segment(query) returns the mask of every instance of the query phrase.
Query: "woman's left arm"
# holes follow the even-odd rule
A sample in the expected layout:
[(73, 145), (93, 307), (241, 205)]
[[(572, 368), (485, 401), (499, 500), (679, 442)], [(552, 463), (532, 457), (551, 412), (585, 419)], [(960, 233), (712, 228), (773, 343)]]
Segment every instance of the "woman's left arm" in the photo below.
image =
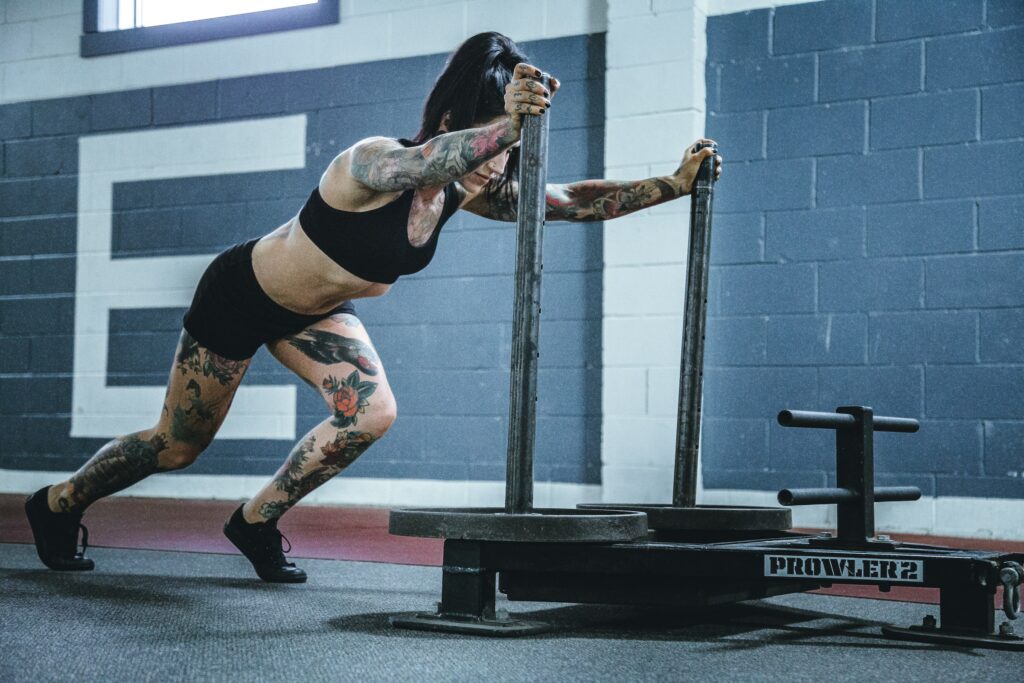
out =
[[(546, 219), (551, 220), (564, 220), (577, 222), (609, 220), (690, 194), (695, 176), (701, 162), (715, 153), (710, 147), (697, 151), (690, 145), (678, 169), (671, 175), (633, 181), (586, 180), (565, 184), (548, 184), (546, 190)], [(479, 215), (497, 220), (516, 221), (518, 199), (518, 184), (510, 183), (508, 191), (488, 197), (481, 193), (466, 203), (464, 208)], [(715, 178), (721, 174), (721, 157), (715, 157)], [(700, 142), (714, 142), (703, 138)]]

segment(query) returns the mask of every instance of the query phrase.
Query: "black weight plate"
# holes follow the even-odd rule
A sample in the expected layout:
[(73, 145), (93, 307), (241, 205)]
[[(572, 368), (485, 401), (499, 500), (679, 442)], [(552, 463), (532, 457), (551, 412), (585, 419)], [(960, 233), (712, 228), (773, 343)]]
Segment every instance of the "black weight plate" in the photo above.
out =
[(522, 514), (508, 514), (501, 508), (435, 508), (431, 509), (403, 509), (391, 510), (389, 518), (389, 532), (396, 535), (468, 540), (519, 542), (619, 542), (644, 538), (647, 533), (647, 518), (644, 512), (570, 509), (538, 509)]
[(642, 504), (619, 504), (580, 504), (578, 508), (589, 510), (632, 511), (646, 512), (648, 519), (648, 527), (653, 530), (666, 531), (785, 531), (792, 528), (792, 514), (789, 508), (721, 506), (701, 505), (694, 507), (677, 507), (670, 505)]

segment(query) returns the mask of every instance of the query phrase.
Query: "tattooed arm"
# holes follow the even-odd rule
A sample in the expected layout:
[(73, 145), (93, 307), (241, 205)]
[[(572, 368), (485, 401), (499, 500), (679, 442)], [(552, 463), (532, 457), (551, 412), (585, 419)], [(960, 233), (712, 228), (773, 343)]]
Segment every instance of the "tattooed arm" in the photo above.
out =
[[(587, 180), (566, 184), (547, 184), (546, 189), (546, 219), (581, 222), (609, 220), (690, 194), (696, 173), (701, 161), (715, 153), (709, 148), (695, 151), (692, 144), (687, 150), (680, 165), (672, 175), (655, 177), (636, 181)], [(497, 192), (489, 197), (484, 191), (470, 198), (463, 204), (463, 208), (484, 217), (506, 221), (516, 221), (518, 198), (518, 183), (509, 183), (508, 192)], [(721, 174), (721, 157), (714, 158), (716, 179)], [(700, 142), (714, 142), (703, 138)]]
[(351, 153), (351, 176), (368, 188), (381, 192), (395, 192), (414, 188), (443, 186), (466, 175), (517, 142), (519, 138), (519, 128), (509, 116), (483, 127), (467, 129), (441, 135), (420, 146), (406, 148), (396, 141), (385, 138), (372, 138), (356, 144)]
[[(586, 180), (568, 184), (548, 184), (546, 191), (546, 219), (580, 222), (610, 220), (688, 194), (671, 176), (634, 181)], [(488, 198), (482, 192), (465, 203), (464, 208), (483, 217), (504, 221), (516, 221), (518, 202), (518, 182), (509, 184), (508, 193), (496, 193)]]
[(484, 125), (447, 133), (449, 124), (447, 114), (441, 123), (442, 134), (417, 147), (406, 148), (396, 141), (385, 138), (370, 138), (359, 143), (351, 150), (350, 175), (365, 187), (378, 192), (396, 192), (415, 188), (444, 186), (467, 175), (506, 150), (519, 140), (523, 116), (540, 115), (550, 107), (551, 99), (558, 88), (558, 81), (552, 77), (550, 92), (539, 80), (543, 73), (532, 65), (521, 63), (516, 65), (512, 79), (505, 87), (504, 103), (505, 115)]

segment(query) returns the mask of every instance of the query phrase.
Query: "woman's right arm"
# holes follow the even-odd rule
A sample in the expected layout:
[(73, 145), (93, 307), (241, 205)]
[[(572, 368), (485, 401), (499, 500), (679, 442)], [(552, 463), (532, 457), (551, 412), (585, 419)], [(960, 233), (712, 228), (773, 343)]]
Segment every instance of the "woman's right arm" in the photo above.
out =
[(386, 138), (373, 138), (358, 143), (352, 150), (350, 170), (353, 177), (368, 188), (381, 192), (403, 191), (414, 188), (444, 186), (468, 174), (518, 141), (520, 132), (509, 116), (481, 128), (472, 128), (441, 135), (420, 146), (406, 148), (394, 140)]
[[(506, 116), (485, 126), (442, 134), (419, 146), (406, 148), (396, 141), (388, 138), (370, 138), (359, 143), (352, 149), (350, 165), (352, 177), (367, 188), (380, 192), (394, 192), (423, 187), (441, 187), (461, 178), (519, 141), (522, 115), (540, 115), (549, 107), (552, 94), (537, 80), (541, 75), (540, 70), (528, 64), (518, 64), (515, 69), (512, 81), (506, 86), (505, 99)], [(556, 81), (552, 90), (558, 90)]]

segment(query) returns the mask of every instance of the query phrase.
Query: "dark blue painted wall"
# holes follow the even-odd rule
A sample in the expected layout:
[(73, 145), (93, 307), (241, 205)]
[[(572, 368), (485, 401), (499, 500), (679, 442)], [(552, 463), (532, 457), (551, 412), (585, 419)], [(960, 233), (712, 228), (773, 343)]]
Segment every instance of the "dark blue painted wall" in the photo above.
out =
[(1018, 0), (834, 0), (709, 18), (708, 27), (708, 133), (719, 140), (729, 162), (716, 196), (706, 390), (705, 483), (712, 488), (764, 488), (825, 484), (833, 465), (831, 433), (781, 428), (771, 419), (781, 407), (828, 410), (844, 404), (869, 404), (879, 414), (915, 417), (923, 423), (919, 434), (877, 436), (878, 481), (919, 485), (927, 494), (1024, 498), (1024, 4)]
[[(412, 136), (417, 130), (421, 104), (445, 58), (432, 56), (65, 99), (0, 106), (0, 387), (0, 469), (76, 469), (103, 441), (69, 438), (76, 244), (77, 142), (79, 134), (231, 120), (289, 113), (308, 114), (307, 167), (301, 170), (119, 184), (114, 188), (114, 257), (215, 253), (235, 242), (268, 232), (295, 214), (334, 154), (368, 135)], [(358, 302), (359, 311), (384, 360), (397, 396), (400, 416), (389, 435), (349, 470), (353, 476), (459, 479), (503, 479), (504, 466), (514, 258), (514, 226), (458, 213), (444, 228), (436, 258), (427, 270), (401, 281), (386, 298)], [(552, 224), (547, 233), (538, 433), (537, 480), (593, 483), (599, 481), (600, 396), (601, 226)], [(603, 174), (604, 38), (595, 34), (523, 44), (532, 61), (558, 75), (564, 84), (552, 116), (550, 176), (555, 183)], [(112, 311), (107, 382), (112, 385), (163, 385), (180, 328), (180, 308)], [(290, 442), (220, 440), (188, 471), (202, 473), (271, 473), (287, 454)], [(299, 387), (298, 426), (300, 434), (327, 416), (320, 398), (261, 350), (245, 381), (249, 383), (293, 383)]]

